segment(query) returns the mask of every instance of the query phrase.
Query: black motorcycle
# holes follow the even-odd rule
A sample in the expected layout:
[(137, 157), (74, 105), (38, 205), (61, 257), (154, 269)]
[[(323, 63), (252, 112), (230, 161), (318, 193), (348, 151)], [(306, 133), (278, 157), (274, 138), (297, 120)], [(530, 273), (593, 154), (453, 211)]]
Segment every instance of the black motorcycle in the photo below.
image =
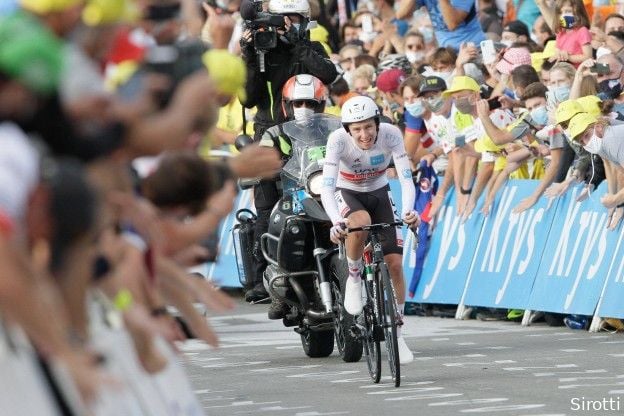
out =
[(320, 191), (322, 184), (322, 171), (328, 134), (342, 127), (339, 118), (324, 114), (315, 114), (304, 122), (292, 121), (283, 124), (281, 130), (292, 142), (292, 154), (281, 174), (283, 196), (271, 212), (268, 232), (262, 235), (261, 242), (262, 252), (268, 263), (264, 278), (264, 284), (270, 294), (284, 301), (289, 306), (289, 311), (283, 320), (284, 326), (291, 327), (300, 335), (305, 353), (310, 357), (327, 357), (334, 351), (334, 339), (342, 359), (347, 362), (355, 362), (360, 360), (363, 352), (361, 340), (354, 336), (351, 330), (355, 319), (345, 311), (343, 305), (344, 286), (348, 275), (346, 261), (329, 237), (331, 222), (320, 203)]

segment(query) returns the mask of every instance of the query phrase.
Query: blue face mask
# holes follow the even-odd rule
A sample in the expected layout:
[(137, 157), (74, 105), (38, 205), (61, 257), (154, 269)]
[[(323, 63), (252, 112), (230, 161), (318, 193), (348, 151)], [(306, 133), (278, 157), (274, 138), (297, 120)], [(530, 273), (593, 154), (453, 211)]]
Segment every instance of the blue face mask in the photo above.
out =
[(614, 105), (612, 111), (616, 112), (622, 115), (624, 115), (624, 104), (620, 103)]
[(561, 27), (568, 29), (573, 28), (576, 21), (575, 16), (571, 14), (565, 14), (561, 16), (560, 21)]
[(558, 86), (560, 87), (556, 87), (552, 88), (550, 92), (557, 103), (560, 103), (569, 99), (570, 93), (570, 87), (568, 86)]
[(415, 117), (421, 117), (423, 114), (425, 110), (424, 106), (421, 100), (418, 100), (412, 103), (408, 104), (405, 105), (405, 107), (406, 111), (411, 115)]
[(530, 115), (532, 119), (537, 125), (542, 126), (546, 126), (548, 123), (548, 112), (546, 108), (546, 106), (540, 106), (540, 107), (533, 109), (530, 113)]

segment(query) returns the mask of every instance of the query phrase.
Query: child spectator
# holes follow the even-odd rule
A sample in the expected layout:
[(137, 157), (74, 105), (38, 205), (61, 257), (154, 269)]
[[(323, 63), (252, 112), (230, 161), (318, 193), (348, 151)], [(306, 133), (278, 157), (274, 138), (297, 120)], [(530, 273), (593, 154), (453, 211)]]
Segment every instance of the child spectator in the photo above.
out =
[(592, 57), (591, 36), (589, 29), (590, 23), (588, 15), (582, 0), (556, 0), (554, 10), (547, 4), (546, 0), (537, 0), (537, 4), (547, 23), (556, 35), (556, 41), (557, 51), (555, 55), (549, 59), (552, 61), (567, 61), (577, 66), (582, 62)]

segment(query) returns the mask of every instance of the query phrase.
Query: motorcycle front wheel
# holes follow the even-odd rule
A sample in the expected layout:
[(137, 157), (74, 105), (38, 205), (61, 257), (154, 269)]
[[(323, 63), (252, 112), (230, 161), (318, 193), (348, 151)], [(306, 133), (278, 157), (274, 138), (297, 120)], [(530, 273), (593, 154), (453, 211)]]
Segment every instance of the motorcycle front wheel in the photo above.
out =
[(306, 355), (312, 358), (319, 358), (328, 357), (333, 352), (334, 346), (334, 331), (313, 331), (308, 329), (304, 333), (300, 334), (303, 348)]

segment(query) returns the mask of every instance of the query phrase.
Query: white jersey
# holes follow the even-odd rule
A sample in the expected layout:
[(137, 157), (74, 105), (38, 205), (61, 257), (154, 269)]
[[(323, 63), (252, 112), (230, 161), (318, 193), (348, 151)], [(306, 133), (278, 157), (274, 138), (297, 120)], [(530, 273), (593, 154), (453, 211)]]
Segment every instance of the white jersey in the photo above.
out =
[(381, 122), (375, 143), (369, 150), (363, 150), (358, 147), (349, 133), (343, 129), (336, 130), (329, 136), (326, 151), (326, 155), (323, 167), (323, 186), (321, 194), (322, 203), (330, 219), (335, 223), (341, 219), (334, 196), (336, 187), (364, 193), (380, 189), (389, 183), (385, 172), (393, 158), (401, 185), (402, 193), (402, 217), (414, 208), (415, 191), (410, 164), (405, 149), (401, 132), (396, 126)]

